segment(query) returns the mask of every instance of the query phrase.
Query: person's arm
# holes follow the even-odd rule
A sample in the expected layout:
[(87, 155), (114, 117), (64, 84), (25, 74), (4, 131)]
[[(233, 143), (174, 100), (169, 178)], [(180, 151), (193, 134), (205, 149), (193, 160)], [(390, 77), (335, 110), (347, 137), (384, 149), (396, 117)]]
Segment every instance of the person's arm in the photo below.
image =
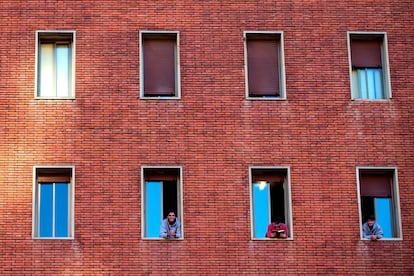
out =
[(168, 226), (164, 223), (164, 219), (161, 223), (160, 228), (160, 237), (165, 238), (167, 238), (168, 233), (169, 229), (168, 231)]
[(269, 224), (267, 229), (266, 236), (268, 238), (270, 238), (272, 234), (272, 230), (273, 228), (272, 224)]
[(375, 234), (377, 237), (377, 239), (379, 239), (383, 238), (383, 234), (384, 236), (381, 226), (377, 224), (377, 226), (376, 224), (377, 228)]
[(286, 231), (284, 232), (285, 234), (285, 238), (288, 238), (289, 237), (287, 228), (286, 224), (283, 224), (282, 226), (282, 230)]
[(371, 239), (372, 237), (372, 235), (364, 233), (363, 234), (363, 238), (367, 239)]
[(176, 235), (175, 238), (181, 238), (181, 225), (179, 220), (177, 219), (176, 223), (177, 223)]

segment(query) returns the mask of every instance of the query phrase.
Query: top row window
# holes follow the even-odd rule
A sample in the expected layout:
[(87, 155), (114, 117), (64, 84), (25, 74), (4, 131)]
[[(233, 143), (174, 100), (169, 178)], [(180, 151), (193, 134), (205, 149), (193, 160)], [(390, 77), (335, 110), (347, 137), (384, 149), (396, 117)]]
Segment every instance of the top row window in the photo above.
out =
[(74, 98), (75, 62), (75, 32), (71, 32), (37, 32), (37, 67), (36, 65), (37, 73), (36, 97), (47, 98)]
[[(181, 97), (180, 88), (179, 32), (165, 32), (141, 31), (139, 36), (140, 42), (140, 70), (141, 74), (140, 99), (177, 99)], [(251, 99), (286, 99), (286, 91), (282, 32), (244, 32), (244, 40), (246, 83), (246, 98)], [(37, 98), (63, 99), (67, 98), (72, 100), (75, 96), (75, 31), (38, 31), (36, 37), (37, 42), (36, 93)], [(348, 32), (348, 52), (350, 68), (351, 91), (352, 99), (365, 99), (374, 100), (391, 98), (391, 94), (386, 37), (386, 33), (352, 33)]]
[(384, 99), (391, 98), (391, 93), (389, 76), (386, 41), (386, 34), (381, 33), (375, 34), (355, 33), (357, 34), (350, 34), (349, 41), (351, 72), (351, 83), (352, 99)]

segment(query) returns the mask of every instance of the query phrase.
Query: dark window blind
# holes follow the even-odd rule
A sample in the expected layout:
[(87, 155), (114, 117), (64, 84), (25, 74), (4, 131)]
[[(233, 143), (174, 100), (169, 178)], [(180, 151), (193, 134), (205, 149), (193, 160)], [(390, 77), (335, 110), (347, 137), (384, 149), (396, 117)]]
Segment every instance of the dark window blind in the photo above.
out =
[(381, 53), (381, 42), (376, 40), (374, 41), (352, 40), (351, 45), (351, 52), (352, 66), (356, 68), (382, 68)]
[(176, 74), (175, 69), (176, 64), (175, 59), (175, 55), (176, 39), (172, 38), (161, 39), (155, 38), (145, 38), (144, 36), (143, 43), (144, 75), (144, 95), (149, 96), (174, 96), (176, 92), (175, 78)]
[(279, 85), (279, 41), (272, 39), (273, 40), (265, 39), (258, 39), (247, 39), (247, 53), (248, 75), (249, 96), (280, 96)]
[(383, 175), (367, 174), (365, 175), (361, 175), (360, 178), (360, 188), (361, 196), (384, 197), (391, 197), (391, 186), (392, 176), (388, 175)]

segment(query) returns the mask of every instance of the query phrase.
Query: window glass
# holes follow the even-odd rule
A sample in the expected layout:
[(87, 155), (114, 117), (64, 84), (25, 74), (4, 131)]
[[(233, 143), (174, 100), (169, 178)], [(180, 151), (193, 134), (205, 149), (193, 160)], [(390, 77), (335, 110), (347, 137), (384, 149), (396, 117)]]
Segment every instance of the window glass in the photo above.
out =
[(70, 75), (70, 49), (69, 45), (65, 44), (58, 44), (56, 48), (56, 75), (57, 83), (56, 88), (58, 97), (69, 97), (69, 91), (70, 81), (69, 82)]
[(38, 204), (40, 208), (39, 219), (40, 219), (39, 226), (40, 230), (39, 231), (39, 237), (53, 237), (53, 184), (40, 184), (40, 199)]
[(39, 96), (50, 97), (54, 96), (54, 61), (53, 63), (54, 57), (53, 44), (48, 43), (46, 44), (41, 44), (40, 63), (40, 77), (39, 75), (40, 83), (40, 87)]
[(270, 222), (271, 218), (270, 213), (270, 187), (269, 183), (265, 182), (257, 183), (253, 183), (253, 210), (254, 222), (253, 220), (254, 226), (254, 237), (265, 237), (267, 227)]
[(67, 237), (69, 233), (69, 183), (55, 183), (55, 196), (54, 200), (55, 208), (55, 237)]
[(391, 198), (375, 198), (374, 201), (375, 215), (377, 223), (379, 223), (382, 227), (382, 229), (384, 233), (384, 237), (392, 238), (392, 232), (392, 224), (391, 215), (392, 211), (391, 204)]
[(162, 206), (163, 208), (163, 204), (162, 196), (163, 198), (162, 189), (162, 182), (146, 181), (145, 184), (145, 195), (146, 195), (145, 199), (146, 221), (145, 227), (146, 231), (146, 237), (150, 237), (154, 238), (159, 237), (159, 233), (160, 223), (163, 217)]

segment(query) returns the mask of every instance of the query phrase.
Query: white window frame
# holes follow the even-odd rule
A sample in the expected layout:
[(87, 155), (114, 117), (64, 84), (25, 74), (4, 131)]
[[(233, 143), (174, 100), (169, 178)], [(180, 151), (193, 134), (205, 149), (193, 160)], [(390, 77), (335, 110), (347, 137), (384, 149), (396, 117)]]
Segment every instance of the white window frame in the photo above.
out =
[[(33, 179), (32, 202), (32, 238), (35, 239), (61, 240), (74, 240), (74, 229), (75, 205), (74, 207), (75, 201), (75, 166), (69, 165), (71, 166), (55, 166), (33, 166)], [(38, 211), (36, 207), (38, 199), (37, 196), (37, 192), (39, 185), (37, 182), (37, 174), (38, 170), (42, 170), (43, 169), (48, 169), (52, 170), (57, 169), (71, 169), (71, 176), (70, 189), (71, 197), (69, 203), (70, 204), (69, 209), (69, 230), (68, 237), (42, 237), (38, 236), (37, 226), (39, 224), (37, 220), (38, 219), (37, 215), (36, 215)]]
[[(145, 176), (144, 171), (147, 169), (179, 169), (178, 182), (178, 186), (179, 190), (178, 193), (178, 197), (176, 215), (180, 222), (181, 226), (181, 237), (174, 239), (168, 239), (168, 241), (184, 240), (184, 228), (183, 195), (183, 181), (182, 175), (183, 173), (182, 166), (141, 166), (141, 172), (140, 170), (141, 176), (141, 240), (166, 240), (161, 237), (145, 237), (145, 228), (146, 224), (145, 215), (145, 203), (146, 205), (145, 198)], [(162, 221), (162, 220), (166, 218), (164, 216), (160, 222), (160, 226)]]
[[(243, 31), (244, 56), (245, 86), (245, 95), (246, 99), (251, 100), (287, 100), (286, 89), (285, 63), (284, 58), (284, 36), (283, 31)], [(249, 94), (248, 70), (247, 49), (247, 37), (249, 34), (266, 36), (267, 35), (276, 35), (280, 36), (279, 62), (279, 75), (280, 97), (250, 97)]]
[[(387, 32), (354, 32), (348, 31), (347, 34), (348, 59), (349, 67), (349, 74), (351, 97), (352, 100), (371, 101), (381, 101), (388, 100), (392, 98), (389, 60), (387, 37)], [(359, 36), (363, 37), (376, 36), (382, 36), (381, 58), (382, 64), (382, 77), (384, 93), (384, 99), (370, 99), (360, 98), (357, 92), (353, 90), (352, 73), (352, 67), (351, 46), (352, 36)]]
[[(250, 206), (250, 216), (251, 236), (251, 240), (260, 240), (279, 241), (294, 240), (294, 234), (292, 216), (292, 206), (291, 193), (290, 170), (290, 166), (249, 166), (249, 184)], [(254, 237), (254, 222), (253, 199), (252, 187), (253, 175), (252, 171), (257, 169), (283, 170), (286, 170), (286, 177), (285, 181), (283, 185), (286, 185), (287, 190), (285, 190), (285, 223), (290, 237), (283, 239), (273, 239), (264, 237), (262, 238), (258, 238)], [(263, 229), (263, 233), (265, 233), (267, 229)]]
[[(75, 98), (75, 74), (76, 68), (75, 70), (76, 64), (76, 31), (72, 30), (37, 30), (36, 33), (35, 59), (35, 99), (59, 99), (57, 100), (66, 99), (70, 100)], [(39, 46), (41, 42), (39, 38), (43, 34), (72, 34), (71, 48), (70, 46), (71, 52), (71, 62), (69, 86), (69, 96), (39, 96), (39, 85), (38, 81), (40, 72), (39, 71), (39, 53), (40, 49)]]
[(394, 204), (393, 214), (395, 215), (394, 221), (395, 219), (398, 235), (398, 237), (394, 238), (382, 238), (378, 240), (402, 240), (403, 238), (402, 229), (400, 205), (400, 201), (398, 183), (398, 174), (397, 167), (371, 167), (358, 166), (356, 169), (357, 191), (358, 201), (359, 225), (360, 223), (360, 240), (369, 240), (364, 238), (363, 237), (363, 232), (362, 228), (364, 221), (362, 221), (362, 208), (360, 186), (360, 180), (359, 178), (360, 174), (360, 170), (364, 170), (381, 171), (385, 170), (389, 171), (393, 171), (392, 196), (392, 200)]
[[(181, 86), (180, 79), (181, 81), (180, 72), (180, 35), (179, 31), (162, 31), (141, 30), (139, 33), (139, 57), (140, 79), (140, 99), (157, 100), (181, 100)], [(148, 35), (153, 35), (176, 35), (176, 54), (175, 58), (176, 62), (175, 66), (176, 72), (175, 76), (176, 96), (145, 96), (144, 85), (144, 65), (143, 36)]]

